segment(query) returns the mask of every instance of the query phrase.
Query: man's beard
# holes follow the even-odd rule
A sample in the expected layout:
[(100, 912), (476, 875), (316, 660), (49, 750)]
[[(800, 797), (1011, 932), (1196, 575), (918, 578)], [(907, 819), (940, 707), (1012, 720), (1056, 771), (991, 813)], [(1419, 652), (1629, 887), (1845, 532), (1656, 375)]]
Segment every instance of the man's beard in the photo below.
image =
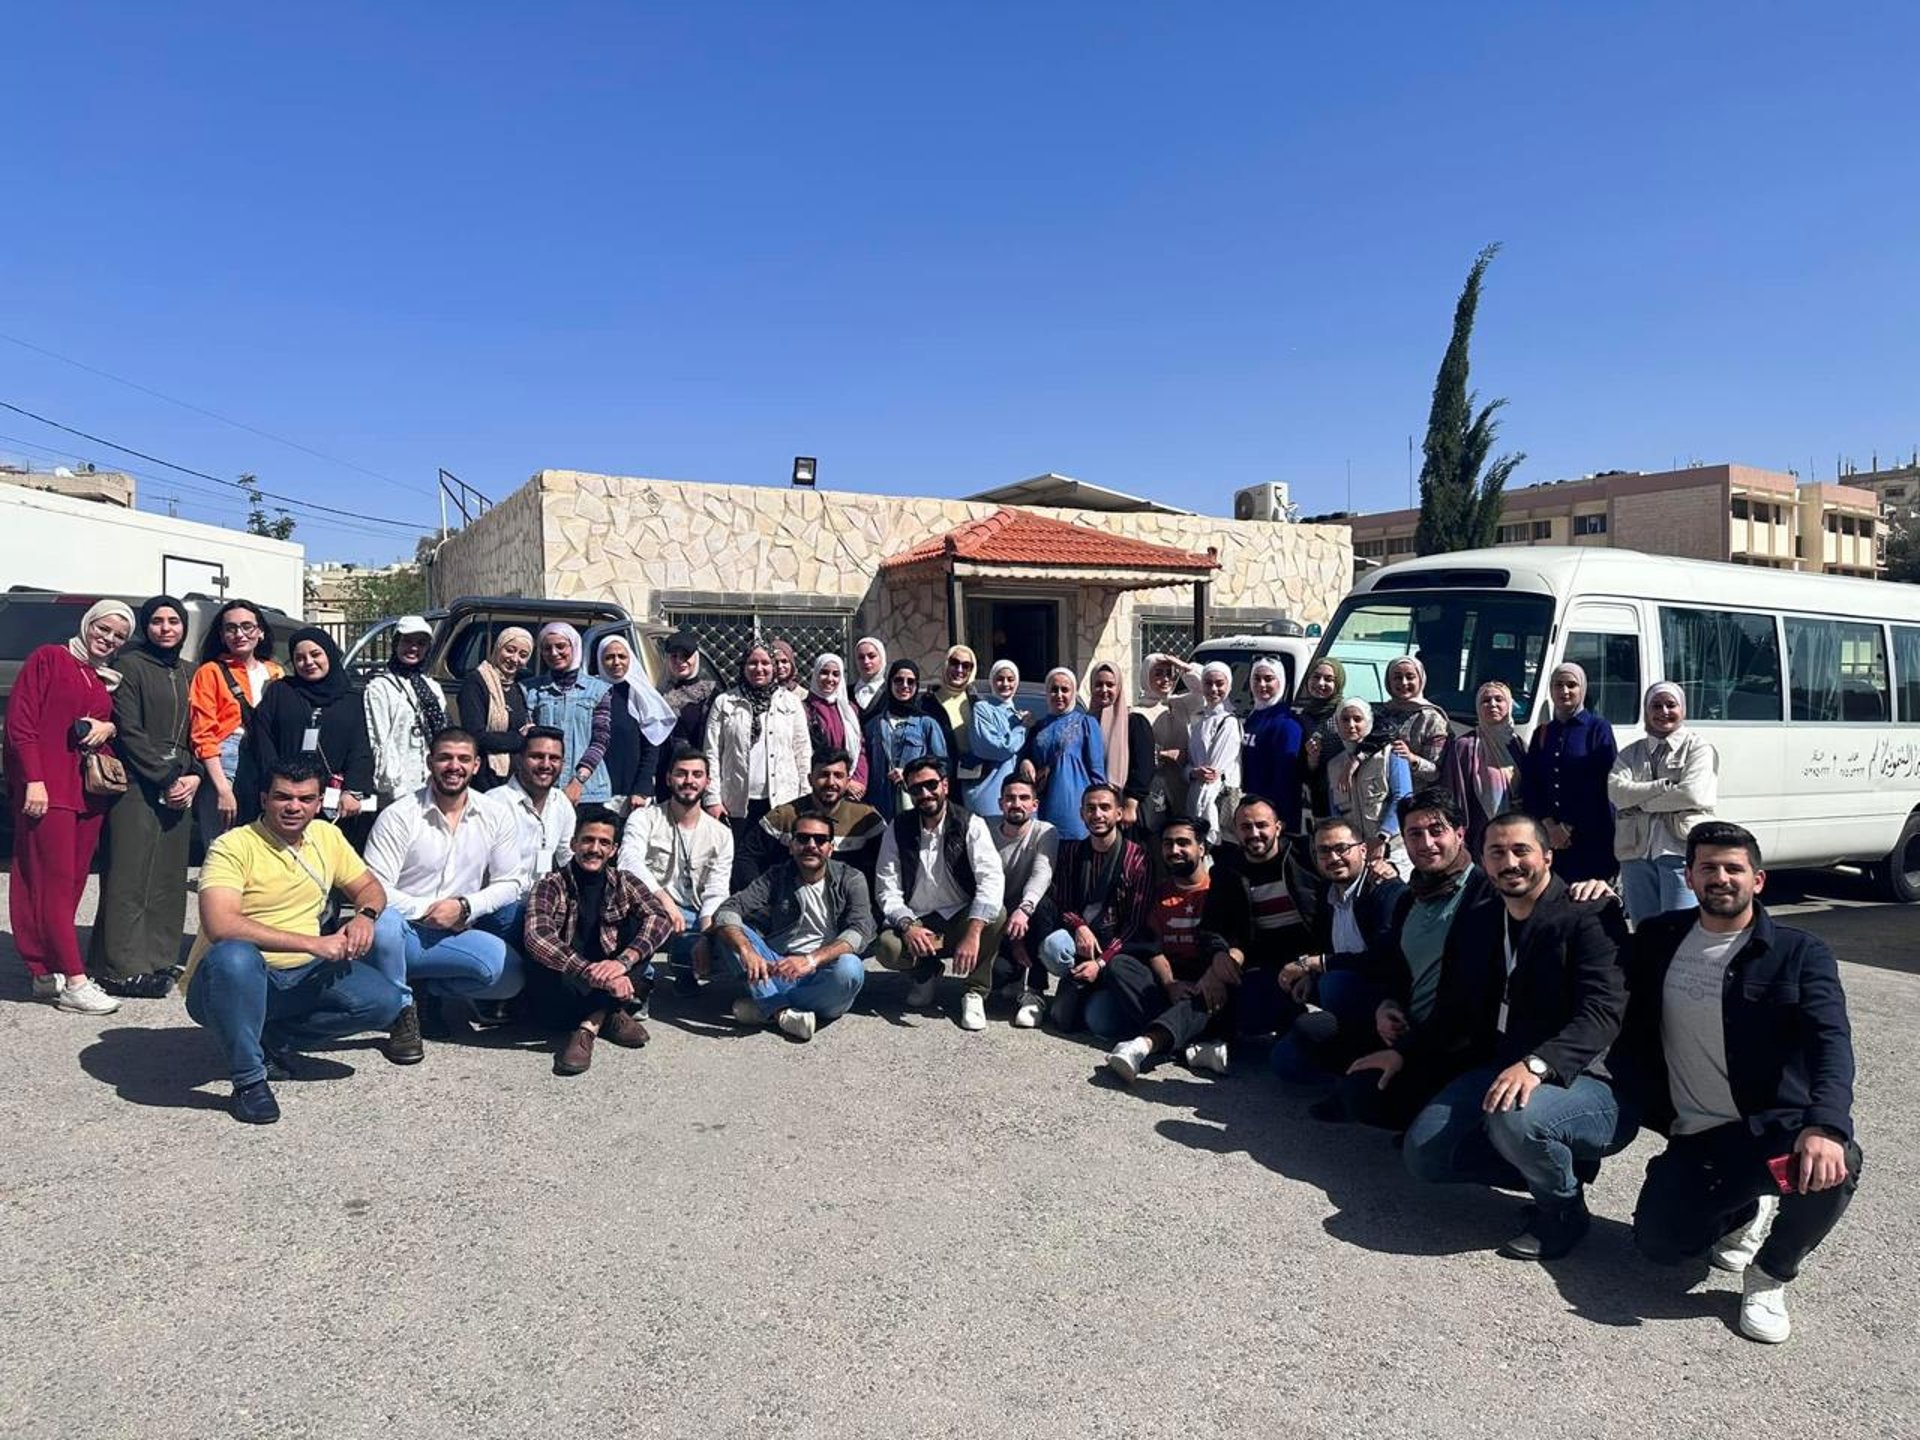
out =
[(1197, 872), (1198, 862), (1197, 858), (1186, 856), (1165, 857), (1165, 866), (1170, 874), (1184, 878), (1189, 877)]

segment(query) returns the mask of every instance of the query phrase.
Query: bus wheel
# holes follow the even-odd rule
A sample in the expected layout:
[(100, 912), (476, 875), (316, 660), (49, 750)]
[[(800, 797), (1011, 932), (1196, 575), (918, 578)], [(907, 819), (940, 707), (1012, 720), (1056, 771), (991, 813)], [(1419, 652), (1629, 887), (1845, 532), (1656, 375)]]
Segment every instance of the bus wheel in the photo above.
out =
[(1913, 903), (1920, 900), (1920, 812), (1909, 818), (1889, 855), (1878, 867), (1882, 888), (1888, 898), (1899, 903)]

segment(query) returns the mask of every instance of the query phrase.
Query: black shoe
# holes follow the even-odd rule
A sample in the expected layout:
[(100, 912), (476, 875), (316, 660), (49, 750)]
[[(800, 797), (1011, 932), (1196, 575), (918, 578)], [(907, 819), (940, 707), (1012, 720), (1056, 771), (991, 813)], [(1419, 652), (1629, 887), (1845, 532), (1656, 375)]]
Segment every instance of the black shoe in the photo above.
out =
[(1336, 1092), (1321, 1097), (1313, 1102), (1308, 1108), (1309, 1117), (1322, 1123), (1337, 1124), (1349, 1123), (1350, 1118), (1343, 1097)]
[(402, 1065), (417, 1064), (425, 1058), (418, 1007), (411, 1004), (400, 1011), (393, 1023), (385, 1050), (386, 1057), (392, 1063)]
[(275, 1123), (280, 1118), (281, 1111), (267, 1081), (263, 1079), (244, 1086), (236, 1086), (230, 1102), (230, 1111), (236, 1120), (246, 1123), (260, 1125)]
[(1076, 982), (1064, 982), (1045, 1011), (1045, 1022), (1062, 1034), (1077, 1034), (1083, 1029), (1083, 1022), (1086, 986)]
[(296, 1057), (289, 1048), (268, 1046), (263, 1040), (263, 1048), (267, 1080), (276, 1083), (293, 1081), (298, 1078)]
[(1592, 1218), (1580, 1191), (1569, 1201), (1534, 1205), (1523, 1229), (1499, 1248), (1499, 1253), (1509, 1258), (1536, 1261), (1549, 1261), (1559, 1259), (1572, 1251), (1589, 1230)]
[(171, 993), (174, 985), (174, 977), (171, 971), (160, 971), (138, 976), (121, 978), (96, 975), (92, 977), (108, 994), (125, 999), (163, 999)]

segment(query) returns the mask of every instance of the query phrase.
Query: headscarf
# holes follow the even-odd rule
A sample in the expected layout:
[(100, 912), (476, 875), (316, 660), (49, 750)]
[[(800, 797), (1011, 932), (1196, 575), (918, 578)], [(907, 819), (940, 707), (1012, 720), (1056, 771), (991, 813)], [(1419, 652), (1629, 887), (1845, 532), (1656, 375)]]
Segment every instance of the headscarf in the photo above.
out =
[[(846, 664), (838, 654), (828, 652), (817, 656), (813, 665), (809, 687), (810, 695), (835, 710), (841, 719), (844, 738), (843, 744), (848, 753), (851, 768), (858, 768), (861, 752), (861, 721), (859, 712), (850, 700)], [(831, 691), (823, 689), (821, 676), (824, 668), (830, 661), (840, 668), (840, 680)]]
[[(1348, 698), (1340, 702), (1332, 717), (1336, 723), (1335, 732), (1348, 752), (1357, 756), (1369, 753), (1369, 744), (1374, 749), (1382, 748), (1375, 733), (1375, 719), (1373, 709), (1364, 699)], [(1350, 741), (1342, 734), (1337, 723), (1339, 718), (1350, 711), (1359, 713), (1366, 722), (1359, 742)]]
[[(1323, 657), (1309, 666), (1295, 701), (1295, 710), (1312, 726), (1331, 720), (1343, 703), (1346, 674), (1343, 663), (1337, 660)], [(1323, 699), (1313, 697), (1305, 682), (1315, 671), (1323, 667), (1332, 671), (1335, 681), (1334, 694)]]
[[(1096, 660), (1087, 673), (1084, 689), (1089, 710), (1098, 720), (1104, 741), (1106, 761), (1105, 772), (1111, 784), (1125, 785), (1130, 763), (1129, 729), (1131, 716), (1128, 708), (1124, 676), (1115, 664)], [(1102, 671), (1110, 672), (1114, 677), (1116, 692), (1114, 703), (1097, 711), (1093, 710), (1093, 678)]]
[(401, 662), (396, 649), (388, 658), (387, 670), (410, 688), (419, 711), (422, 727), (428, 743), (447, 723), (444, 706), (437, 687), (428, 681), (424, 673), (425, 656), (418, 662), (409, 665)]
[[(1202, 696), (1206, 679), (1217, 673), (1225, 677), (1228, 687), (1219, 702), (1208, 702), (1191, 723), (1189, 745), (1190, 763), (1195, 767), (1205, 766), (1223, 774), (1237, 762), (1244, 737), (1231, 702), (1232, 667), (1216, 660), (1201, 670)], [(1227, 782), (1222, 778), (1197, 782), (1189, 794), (1189, 813), (1202, 830), (1203, 843), (1218, 844), (1223, 826), (1219, 805)]]
[[(579, 676), (585, 661), (583, 638), (578, 630), (570, 624), (560, 621), (553, 621), (542, 627), (538, 634), (541, 646), (549, 636), (557, 634), (570, 639), (574, 664), (569, 670), (555, 671), (549, 667), (548, 672), (563, 688), (571, 685)], [(545, 664), (544, 658), (537, 650), (532, 659), (541, 664)]]
[(1642, 710), (1643, 720), (1648, 707), (1656, 696), (1665, 693), (1670, 694), (1679, 702), (1683, 724), (1687, 714), (1685, 697), (1681, 687), (1671, 681), (1659, 681), (1649, 687), (1644, 695)]
[[(157, 595), (144, 602), (136, 613), (134, 631), (129, 643), (137, 641), (140, 651), (168, 669), (177, 668), (184, 651), (188, 613), (183, 603), (170, 595)], [(147, 628), (157, 612), (162, 609), (172, 609), (182, 621), (182, 637), (180, 643), (169, 649), (154, 644), (148, 636)]]
[[(536, 661), (534, 636), (522, 626), (508, 626), (500, 631), (487, 658), (475, 669), (487, 693), (488, 705), (483, 728), (487, 733), (505, 732), (510, 720), (505, 691), (506, 678), (495, 662), (495, 658), (509, 641), (518, 640), (524, 644), (529, 656), (523, 667)], [(487, 753), (482, 760), (490, 773), (503, 779), (510, 773), (512, 756), (506, 752)]]
[[(1256, 712), (1284, 704), (1285, 697), (1285, 678), (1283, 668), (1271, 658), (1262, 657), (1255, 660), (1249, 668), (1249, 692), (1252, 697), (1252, 708)], [(1269, 700), (1261, 700), (1251, 684), (1252, 675), (1263, 670), (1271, 673), (1278, 684), (1274, 697)]]
[[(1366, 825), (1369, 839), (1377, 826), (1379, 818), (1357, 814), (1358, 772), (1369, 757), (1384, 748), (1384, 740), (1376, 732), (1373, 708), (1359, 697), (1342, 699), (1333, 713), (1334, 733), (1344, 749), (1332, 758), (1327, 767), (1329, 795), (1338, 811)], [(1365, 723), (1358, 741), (1348, 740), (1338, 722), (1348, 712), (1358, 713)]]
[(946, 653), (941, 679), (941, 688), (950, 694), (972, 696), (974, 680), (970, 680), (967, 685), (956, 691), (946, 681), (946, 668), (957, 658), (963, 658), (972, 666), (974, 677), (978, 678), (978, 666), (977, 657), (971, 648), (963, 644), (957, 644), (950, 647)]
[(1057, 666), (1048, 671), (1043, 681), (1043, 689), (1050, 689), (1052, 679), (1057, 675), (1063, 675), (1067, 678), (1070, 688), (1074, 693), (1069, 709), (1064, 712), (1056, 713), (1052, 711), (1050, 698), (1048, 704), (1047, 719), (1052, 720), (1063, 718), (1082, 708), (1078, 693), (1078, 677), (1069, 668)]
[[(918, 686), (920, 671), (916, 662), (905, 658), (892, 662), (886, 673), (883, 710), (885, 714), (898, 718), (907, 718), (925, 713), (921, 703), (922, 698)], [(903, 671), (912, 673), (916, 682), (916, 691), (912, 699), (903, 702), (892, 694), (894, 677)]]
[[(1000, 659), (991, 666), (988, 673), (989, 687), (986, 698), (1000, 704), (997, 696), (991, 691), (991, 681), (1003, 670), (1010, 672), (1014, 678), (1016, 689), (1020, 682), (1020, 673), (1017, 665), (1012, 660)], [(1011, 697), (1006, 703), (1010, 706), (1014, 706), (1016, 697)]]
[(749, 744), (759, 743), (763, 729), (763, 718), (768, 712), (778, 685), (771, 677), (765, 685), (752, 685), (746, 678), (746, 662), (756, 650), (763, 651), (771, 658), (771, 649), (763, 643), (755, 642), (743, 652), (737, 672), (737, 680), (734, 690), (747, 704), (750, 717)]
[(847, 666), (844, 676), (849, 695), (856, 707), (864, 713), (871, 713), (879, 700), (883, 699), (888, 688), (888, 658), (886, 645), (876, 636), (865, 636), (856, 641), (851, 656), (857, 657), (860, 646), (870, 644), (878, 650), (880, 659), (879, 678), (871, 680), (856, 675), (857, 658)]
[[(1490, 817), (1505, 810), (1512, 790), (1516, 771), (1515, 751), (1521, 748), (1510, 720), (1494, 727), (1477, 720), (1475, 728), (1478, 743), (1473, 749), (1471, 778), (1478, 799), (1485, 813)], [(1477, 715), (1480, 699), (1490, 691), (1502, 691), (1512, 703), (1512, 688), (1502, 681), (1492, 680), (1482, 684), (1475, 693)]]
[(785, 683), (785, 688), (796, 689), (802, 688), (796, 652), (790, 642), (783, 639), (776, 639), (770, 642), (769, 649), (776, 659), (776, 685), (782, 684), (777, 679), (778, 660), (781, 656), (787, 660), (792, 679)]
[(608, 634), (601, 639), (596, 649), (596, 658), (604, 671), (604, 658), (609, 645), (618, 644), (628, 652), (630, 665), (626, 678), (619, 683), (627, 688), (627, 710), (649, 743), (657, 747), (672, 733), (676, 719), (674, 713), (647, 678), (632, 645), (620, 634)]
[(1204, 697), (1204, 682), (1207, 677), (1217, 672), (1224, 675), (1228, 682), (1228, 689), (1219, 702), (1208, 702), (1201, 711), (1201, 715), (1215, 715), (1231, 710), (1231, 691), (1232, 671), (1230, 666), (1220, 661), (1213, 661), (1205, 665), (1201, 671), (1202, 693)]
[(116, 690), (123, 677), (105, 662), (93, 659), (86, 643), (87, 632), (98, 619), (117, 615), (127, 623), (131, 640), (135, 619), (133, 611), (119, 600), (101, 599), (90, 606), (83, 616), (76, 636), (68, 641), (67, 649), (78, 661), (92, 669), (109, 692)]
[[(1424, 709), (1430, 710), (1439, 708), (1424, 696), (1427, 678), (1423, 662), (1414, 655), (1402, 655), (1389, 662), (1384, 673), (1386, 696), (1381, 705), (1382, 712), (1399, 716), (1413, 715)], [(1391, 682), (1395, 671), (1402, 667), (1410, 667), (1416, 675), (1418, 686), (1415, 696), (1403, 701), (1392, 694)]]
[[(288, 686), (305, 701), (309, 708), (325, 708), (349, 694), (352, 687), (342, 652), (330, 635), (324, 629), (309, 626), (295, 631), (288, 639), (288, 662), (285, 673), (277, 684)], [(299, 675), (291, 662), (293, 649), (302, 642), (312, 642), (320, 647), (328, 661), (328, 672), (317, 681), (308, 681)]]
[(1550, 704), (1555, 706), (1557, 719), (1557, 703), (1552, 694), (1552, 680), (1563, 672), (1572, 674), (1579, 683), (1581, 694), (1580, 704), (1575, 706), (1575, 715), (1584, 704), (1588, 685), (1588, 681), (1583, 667), (1573, 661), (1563, 661), (1554, 667), (1549, 676), (1548, 692)]

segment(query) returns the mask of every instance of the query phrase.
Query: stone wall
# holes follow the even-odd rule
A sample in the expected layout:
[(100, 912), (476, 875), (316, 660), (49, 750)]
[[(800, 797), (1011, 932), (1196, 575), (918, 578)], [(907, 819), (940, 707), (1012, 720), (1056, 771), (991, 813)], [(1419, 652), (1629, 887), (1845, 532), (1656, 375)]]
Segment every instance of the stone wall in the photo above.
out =
[(430, 574), (430, 593), (436, 606), (466, 595), (504, 595), (540, 598), (550, 596), (541, 480), (537, 476), (442, 544)]
[[(985, 503), (768, 487), (719, 485), (546, 470), (442, 549), (442, 565), (461, 582), (436, 593), (478, 593), (501, 588), (557, 598), (611, 597), (640, 619), (657, 619), (664, 607), (825, 606), (855, 611), (854, 632), (885, 635), (898, 653), (926, 660), (945, 651), (946, 624), (944, 584), (931, 580), (880, 582), (878, 565), (924, 539), (1002, 508)], [(1286, 612), (1304, 622), (1325, 621), (1350, 584), (1351, 534), (1345, 528), (1140, 513), (1101, 513), (1033, 507), (1039, 514), (1189, 551), (1217, 550), (1222, 566), (1213, 576), (1212, 600), (1222, 606)], [(1135, 605), (1189, 607), (1191, 591), (1184, 585), (1134, 593), (1090, 584), (1067, 592), (1064, 627), (1077, 671), (1096, 653), (1131, 662)], [(536, 550), (544, 555), (541, 575), (530, 574)]]

